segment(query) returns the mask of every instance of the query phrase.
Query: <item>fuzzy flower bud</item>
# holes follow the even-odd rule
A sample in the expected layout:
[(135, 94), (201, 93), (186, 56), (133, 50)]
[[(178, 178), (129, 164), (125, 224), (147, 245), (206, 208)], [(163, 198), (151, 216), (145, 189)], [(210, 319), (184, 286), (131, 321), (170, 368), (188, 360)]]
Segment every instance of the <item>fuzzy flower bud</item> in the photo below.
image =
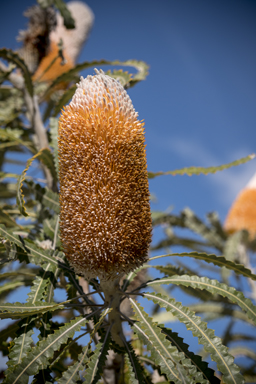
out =
[(231, 207), (226, 219), (224, 226), (228, 233), (233, 233), (240, 230), (245, 229), (249, 232), (251, 240), (256, 236), (256, 173), (250, 180), (248, 184), (245, 187), (239, 194)]
[(143, 123), (138, 120), (130, 98), (119, 82), (99, 71), (95, 70), (97, 74), (81, 80), (71, 102), (64, 110), (60, 119), (59, 134), (60, 204), (61, 208), (60, 219), (61, 236), (65, 254), (76, 272), (82, 274), (87, 278), (99, 277), (104, 280), (113, 280), (141, 265), (145, 262), (151, 238), (152, 225), (151, 220)]

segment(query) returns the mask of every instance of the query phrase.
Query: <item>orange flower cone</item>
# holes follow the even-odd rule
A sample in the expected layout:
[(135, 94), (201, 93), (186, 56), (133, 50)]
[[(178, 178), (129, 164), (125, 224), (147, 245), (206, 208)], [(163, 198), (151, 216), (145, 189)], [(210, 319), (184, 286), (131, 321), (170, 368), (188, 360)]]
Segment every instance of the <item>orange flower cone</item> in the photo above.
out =
[(96, 75), (81, 80), (71, 102), (62, 113), (59, 125), (59, 164), (60, 186), (60, 220), (61, 236), (65, 254), (77, 273), (83, 274), (87, 278), (99, 277), (102, 281), (119, 279), (122, 275), (131, 271), (145, 262), (151, 238), (152, 225), (150, 210), (144, 131), (143, 123), (138, 120), (130, 98), (119, 82), (101, 72), (96, 71)]
[(231, 207), (224, 224), (224, 227), (228, 233), (233, 233), (240, 230), (245, 229), (249, 232), (251, 240), (256, 236), (256, 173), (243, 190), (239, 194)]

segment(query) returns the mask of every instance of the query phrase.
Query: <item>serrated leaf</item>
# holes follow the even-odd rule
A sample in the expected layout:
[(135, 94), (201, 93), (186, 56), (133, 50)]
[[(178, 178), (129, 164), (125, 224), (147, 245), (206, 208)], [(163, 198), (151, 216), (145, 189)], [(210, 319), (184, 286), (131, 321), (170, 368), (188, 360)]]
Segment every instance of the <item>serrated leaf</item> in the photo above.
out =
[(208, 228), (206, 224), (200, 219), (199, 219), (191, 209), (187, 208), (185, 208), (182, 212), (182, 217), (184, 221), (184, 225), (185, 227), (190, 229), (204, 238), (208, 241), (208, 245), (212, 245), (218, 249), (218, 250), (222, 251), (223, 245), (223, 240), (212, 228)]
[(243, 164), (255, 158), (255, 154), (252, 154), (245, 157), (244, 157), (232, 162), (218, 166), (206, 167), (188, 167), (178, 170), (163, 172), (148, 172), (148, 179), (152, 179), (158, 176), (167, 175), (183, 175), (185, 174), (190, 176), (193, 175), (197, 175), (204, 174), (206, 175), (211, 173), (212, 174), (225, 169), (242, 164)]
[(256, 325), (256, 308), (250, 300), (244, 297), (243, 293), (236, 290), (235, 288), (227, 286), (226, 284), (221, 283), (216, 280), (211, 280), (207, 277), (203, 277), (183, 275), (184, 276), (174, 276), (166, 278), (162, 278), (148, 283), (147, 286), (153, 286), (156, 284), (172, 284), (183, 285), (189, 287), (195, 288), (204, 289), (214, 294), (218, 294), (224, 297), (226, 297), (231, 301), (240, 306), (247, 314), (249, 318), (253, 320)]
[(54, 107), (53, 116), (56, 117), (60, 111), (70, 100), (73, 96), (77, 88), (76, 84), (74, 85), (72, 85), (66, 90), (55, 104)]
[(103, 321), (105, 317), (110, 311), (111, 310), (107, 309), (102, 314), (98, 322), (94, 327), (92, 331), (90, 336), (90, 340), (86, 347), (84, 347), (82, 352), (78, 357), (78, 358), (77, 362), (69, 366), (68, 368), (63, 374), (61, 378), (57, 380), (57, 384), (76, 384), (79, 377), (78, 374), (83, 368), (83, 367), (86, 362), (87, 358), (87, 354), (90, 347), (90, 345), (95, 335)]
[(243, 311), (225, 307), (223, 304), (208, 302), (210, 303), (206, 303), (200, 304), (202, 303), (188, 305), (189, 309), (197, 313), (204, 313), (206, 316), (207, 321), (212, 321), (210, 320), (218, 319), (225, 316), (229, 316), (234, 319), (238, 319), (245, 322), (250, 324), (250, 325), (254, 326), (254, 322), (248, 318), (248, 317)]
[(12, 129), (8, 127), (6, 128), (1, 128), (0, 133), (0, 140), (5, 141), (11, 141), (15, 140), (20, 139), (23, 133), (23, 130), (19, 129)]
[(158, 326), (152, 320), (140, 306), (138, 303), (129, 298), (130, 302), (135, 313), (136, 320), (138, 320), (132, 327), (136, 333), (143, 341), (147, 346), (151, 353), (152, 358), (160, 368), (161, 372), (167, 376), (169, 380), (174, 380), (175, 383), (193, 383), (194, 381), (190, 375), (185, 370), (180, 364), (180, 360), (183, 365), (187, 365), (187, 361), (182, 361), (185, 356), (178, 352), (177, 348), (168, 342)]
[(68, 29), (74, 29), (75, 27), (75, 22), (71, 14), (71, 13), (67, 7), (65, 2), (62, 0), (52, 0), (55, 7), (59, 10), (61, 15), (63, 18), (65, 27)]
[(63, 309), (64, 305), (60, 303), (60, 304), (54, 302), (50, 303), (44, 303), (40, 301), (38, 302), (33, 303), (35, 304), (27, 303), (21, 303), (17, 302), (13, 304), (14, 303), (10, 303), (0, 304), (0, 318), (13, 318), (11, 319), (28, 317), (29, 316), (42, 314), (49, 311), (54, 311), (58, 309)]
[(28, 297), (27, 302), (30, 303), (34, 304), (36, 302), (42, 301), (46, 299), (47, 289), (51, 283), (52, 274), (51, 271), (54, 267), (51, 263), (47, 263), (49, 264), (43, 269), (45, 270), (40, 271), (38, 276), (36, 276), (31, 287), (31, 289), (29, 293), (28, 292)]
[(0, 56), (4, 59), (17, 65), (18, 68), (22, 71), (26, 87), (31, 97), (33, 96), (33, 85), (31, 77), (28, 68), (25, 63), (23, 59), (16, 53), (11, 50), (3, 48), (4, 49), (0, 49)]
[(222, 256), (217, 256), (213, 254), (191, 252), (189, 253), (174, 253), (163, 255), (151, 257), (148, 261), (151, 261), (159, 258), (175, 256), (184, 257), (191, 257), (198, 260), (203, 260), (208, 263), (212, 263), (220, 267), (224, 267), (235, 272), (235, 273), (240, 274), (246, 277), (248, 277), (254, 280), (256, 280), (256, 275), (252, 273), (249, 269), (245, 267), (241, 264), (238, 264), (226, 259)]
[(84, 383), (87, 384), (96, 384), (97, 382), (100, 378), (103, 371), (105, 360), (106, 360), (110, 342), (111, 338), (110, 335), (110, 331), (111, 327), (110, 326), (105, 335), (105, 337), (103, 341), (98, 343), (88, 364), (84, 377)]
[(58, 214), (60, 213), (59, 200), (59, 195), (46, 187), (43, 188), (40, 184), (37, 184), (32, 181), (25, 180), (26, 184), (29, 185), (35, 194), (35, 200), (39, 201), (42, 205), (48, 208), (53, 210), (54, 212)]
[(168, 264), (163, 266), (161, 265), (151, 266), (154, 268), (158, 270), (166, 275), (170, 276), (177, 275), (182, 275), (187, 273), (188, 275), (188, 271), (186, 271), (183, 269), (179, 267), (175, 266), (171, 264)]
[(22, 189), (23, 183), (26, 177), (26, 174), (29, 168), (34, 160), (37, 159), (43, 162), (43, 164), (47, 166), (51, 172), (54, 179), (57, 180), (55, 169), (53, 162), (53, 157), (51, 151), (47, 148), (43, 148), (35, 155), (27, 161), (27, 165), (26, 167), (20, 176), (19, 181), (18, 179), (17, 196), (17, 204), (20, 211), (23, 216), (28, 216), (25, 206), (24, 196), (23, 193)]
[(25, 251), (24, 253), (29, 259), (33, 263), (37, 265), (43, 266), (43, 263), (50, 263), (66, 270), (72, 273), (72, 271), (65, 262), (54, 257), (49, 254), (49, 252), (45, 251), (41, 248), (38, 247), (30, 241), (26, 239), (22, 239), (16, 235), (7, 230), (4, 226), (0, 224), (0, 236), (5, 238), (14, 243)]
[(122, 86), (124, 87), (131, 81), (132, 75), (127, 72), (128, 71), (124, 72), (123, 70), (112, 70), (114, 71), (109, 70), (105, 72), (105, 74), (119, 81)]
[[(125, 378), (127, 382), (128, 383), (135, 384), (139, 384), (139, 382), (135, 377), (135, 373), (130, 361), (130, 360), (127, 354), (126, 353), (124, 357), (125, 361), (125, 366), (126, 370), (125, 374)], [(143, 383), (141, 380), (141, 384)]]
[(59, 195), (56, 193), (47, 188), (45, 188), (45, 192), (46, 191), (43, 196), (42, 204), (47, 207), (54, 210), (55, 213), (59, 214), (60, 212), (59, 199)]
[(59, 218), (56, 214), (52, 219), (45, 219), (43, 223), (43, 229), (46, 236), (50, 238), (57, 248), (61, 246), (61, 242), (59, 238)]
[(132, 368), (133, 372), (133, 377), (130, 373), (131, 377), (128, 382), (130, 383), (130, 380), (134, 380), (134, 383), (145, 384), (143, 383), (147, 384), (146, 383), (144, 379), (143, 368), (142, 368), (137, 356), (134, 351), (134, 350), (130, 344), (125, 341), (124, 340), (124, 345), (127, 352), (126, 356), (126, 360), (129, 360), (130, 365), (129, 372)]
[(215, 376), (214, 375), (214, 371), (210, 368), (208, 367), (208, 363), (203, 361), (202, 362), (202, 357), (193, 353), (193, 352), (189, 351), (188, 346), (178, 334), (170, 329), (166, 328), (160, 324), (158, 325), (162, 330), (162, 331), (166, 336), (168, 340), (170, 340), (173, 345), (176, 345), (179, 350), (184, 353), (185, 356), (190, 359), (197, 369), (201, 372), (203, 377), (211, 384), (220, 384), (220, 379)]
[(75, 332), (80, 330), (81, 327), (85, 325), (88, 320), (83, 317), (79, 317), (67, 323), (45, 339), (41, 341), (34, 347), (31, 350), (21, 361), (19, 365), (15, 366), (13, 370), (3, 383), (21, 384), (26, 383), (29, 376), (34, 375), (41, 369), (43, 369), (47, 367), (48, 362), (52, 357), (55, 351), (59, 350), (62, 344), (66, 342), (68, 338), (72, 338)]
[(82, 70), (86, 69), (90, 67), (96, 67), (100, 68), (103, 65), (107, 65), (128, 66), (135, 67), (138, 71), (138, 73), (132, 77), (128, 84), (126, 82), (125, 86), (133, 85), (137, 82), (145, 79), (148, 73), (148, 66), (145, 62), (141, 61), (134, 60), (130, 60), (123, 62), (117, 60), (113, 61), (102, 60), (98, 61), (95, 61), (78, 64), (73, 68), (56, 78), (49, 87), (46, 91), (44, 98), (48, 96), (53, 91), (57, 84), (64, 82), (68, 82), (73, 81), (77, 78), (77, 74)]
[(51, 139), (51, 146), (53, 147), (54, 161), (56, 172), (58, 176), (59, 169), (58, 158), (58, 119), (52, 117), (50, 120), (49, 124)]
[(223, 381), (227, 384), (239, 384), (244, 383), (243, 377), (241, 375), (238, 367), (234, 362), (234, 358), (228, 352), (228, 348), (223, 345), (220, 338), (215, 335), (212, 329), (207, 328), (207, 324), (203, 321), (191, 311), (180, 303), (171, 298), (152, 293), (153, 294), (144, 293), (143, 296), (164, 308), (168, 311), (171, 311), (179, 320), (185, 324), (188, 330), (191, 330), (194, 336), (198, 337), (198, 342), (204, 345), (205, 350), (210, 353), (212, 360), (216, 362), (218, 368), (223, 374)]
[(15, 282), (10, 282), (6, 283), (2, 286), (0, 288), (0, 295), (4, 294), (5, 293), (9, 293), (9, 292), (14, 290), (15, 289), (24, 285), (25, 284), (21, 281), (13, 281)]
[[(19, 329), (17, 333), (17, 337), (13, 341), (13, 345), (11, 350), (9, 356), (8, 368), (5, 374), (8, 377), (15, 366), (20, 363), (22, 358), (31, 350), (33, 342), (32, 336), (34, 333), (33, 329), (34, 325), (34, 319), (31, 315), (23, 320), (19, 322)], [(31, 287), (31, 290), (28, 294), (27, 303), (25, 303), (29, 305), (33, 305), (37, 302), (41, 302), (45, 299), (46, 295), (46, 290), (49, 285), (51, 281), (47, 275), (48, 271), (52, 270), (52, 265), (49, 263), (46, 267), (41, 276), (36, 276)], [(48, 309), (46, 313), (49, 313)], [(18, 317), (24, 317), (19, 315)]]

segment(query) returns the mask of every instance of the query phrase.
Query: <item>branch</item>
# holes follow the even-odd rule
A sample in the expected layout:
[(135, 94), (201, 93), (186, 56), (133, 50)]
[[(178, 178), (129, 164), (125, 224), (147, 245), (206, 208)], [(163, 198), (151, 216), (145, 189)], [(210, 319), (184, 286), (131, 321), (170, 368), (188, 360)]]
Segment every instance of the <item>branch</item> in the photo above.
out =
[[(28, 118), (34, 128), (37, 140), (36, 145), (37, 149), (39, 150), (43, 148), (49, 148), (49, 144), (45, 128), (42, 120), (40, 111), (38, 103), (38, 99), (36, 95), (33, 96), (33, 98), (30, 96), (25, 86), (24, 80), (22, 76), (16, 73), (11, 73), (9, 76), (9, 80), (13, 85), (16, 88), (20, 89), (24, 94), (24, 98), (27, 109), (28, 114)], [(48, 187), (53, 189), (53, 179), (51, 174), (48, 168), (43, 165), (43, 171), (45, 175)], [(7, 72), (8, 68), (4, 63), (0, 61), (0, 70)]]

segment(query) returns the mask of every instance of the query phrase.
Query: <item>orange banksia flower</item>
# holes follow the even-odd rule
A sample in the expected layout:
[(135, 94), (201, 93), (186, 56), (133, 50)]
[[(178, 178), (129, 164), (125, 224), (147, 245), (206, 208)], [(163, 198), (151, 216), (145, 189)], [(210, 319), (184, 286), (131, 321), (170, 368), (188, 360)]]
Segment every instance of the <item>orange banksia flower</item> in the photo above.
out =
[(245, 229), (249, 232), (251, 240), (256, 236), (256, 173), (243, 190), (239, 194), (233, 204), (228, 214), (225, 222), (224, 227), (228, 233), (233, 233), (240, 230)]
[(61, 237), (65, 253), (76, 272), (82, 274), (87, 278), (99, 277), (104, 280), (114, 279), (145, 263), (151, 238), (152, 227), (150, 209), (145, 147), (144, 124), (138, 120), (130, 98), (119, 82), (100, 71), (95, 70), (97, 74), (81, 80), (71, 102), (62, 113), (59, 125), (59, 162), (60, 184), (60, 204), (61, 208), (60, 219)]

